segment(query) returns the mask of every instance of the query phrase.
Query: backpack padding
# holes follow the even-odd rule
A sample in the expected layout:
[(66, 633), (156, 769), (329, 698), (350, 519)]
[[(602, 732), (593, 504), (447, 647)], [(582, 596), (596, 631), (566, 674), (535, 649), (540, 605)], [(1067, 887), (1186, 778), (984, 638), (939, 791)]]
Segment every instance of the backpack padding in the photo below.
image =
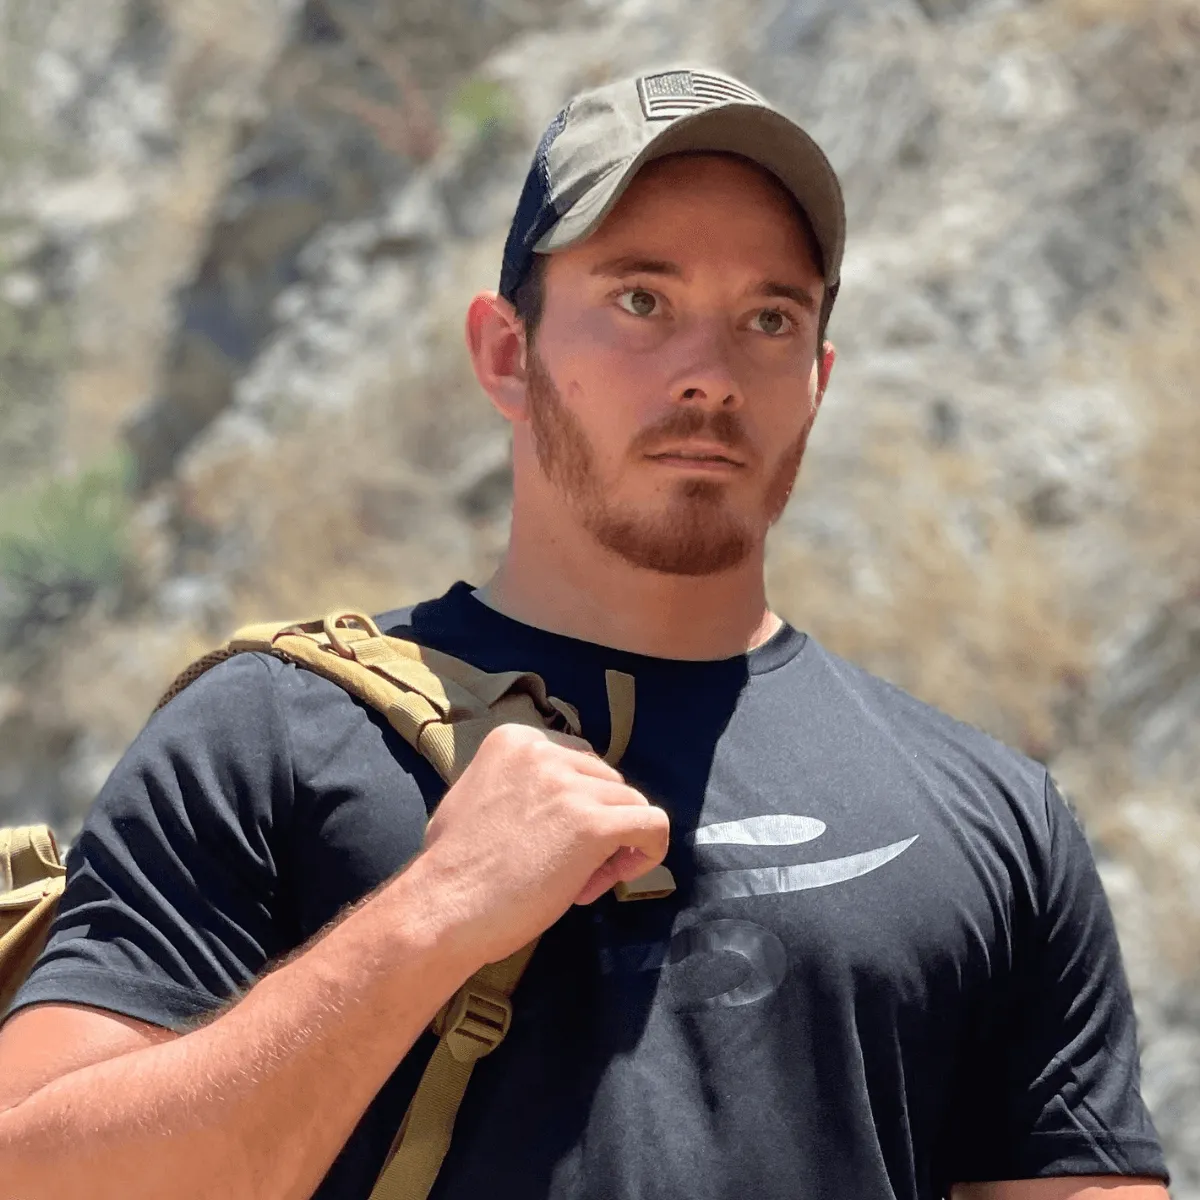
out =
[(4, 1013), (44, 947), (64, 886), (65, 872), (53, 834), (46, 824), (0, 829), (0, 877), (9, 887), (0, 893), (0, 1016)]

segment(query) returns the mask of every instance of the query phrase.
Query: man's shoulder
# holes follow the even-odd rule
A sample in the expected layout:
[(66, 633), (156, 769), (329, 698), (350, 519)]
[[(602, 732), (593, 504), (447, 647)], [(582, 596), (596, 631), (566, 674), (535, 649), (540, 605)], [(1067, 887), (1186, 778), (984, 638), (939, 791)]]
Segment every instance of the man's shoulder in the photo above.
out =
[[(203, 671), (151, 714), (147, 728), (157, 733), (173, 733), (193, 740), (209, 734), (227, 742), (230, 749), (246, 744), (270, 724), (277, 735), (290, 728), (295, 740), (306, 741), (324, 724), (357, 714), (379, 722), (385, 718), (334, 680), (268, 652), (247, 650), (234, 654)], [(450, 619), (448, 595), (381, 612), (374, 619), (384, 633), (438, 648)]]
[(228, 720), (238, 719), (247, 714), (260, 714), (279, 705), (281, 692), (285, 694), (291, 689), (315, 685), (320, 692), (330, 689), (329, 694), (349, 697), (344, 690), (315, 674), (270, 653), (246, 650), (233, 654), (205, 670), (155, 710), (151, 721), (162, 716), (171, 717), (185, 712), (192, 718), (197, 712), (209, 711)]
[(411, 640), (435, 649), (449, 651), (449, 645), (478, 637), (480, 631), (475, 627), (481, 607), (472, 600), (472, 587), (463, 580), (453, 584), (441, 595), (376, 614), (373, 619), (384, 635)]
[(385, 718), (332, 679), (264, 651), (241, 651), (210, 667), (153, 712), (138, 740), (148, 750), (209, 754), (215, 759), (232, 762), (265, 754), (290, 760), (294, 753), (335, 740), (346, 728), (364, 720), (386, 723)]
[(239, 722), (248, 714), (260, 715), (271, 706), (276, 677), (285, 664), (272, 655), (256, 652), (240, 652), (214, 664), (181, 687), (177, 686), (170, 698), (156, 707), (150, 717), (149, 726), (187, 724), (202, 716), (206, 726), (209, 719)]
[(1046, 779), (1045, 765), (978, 727), (922, 699), (893, 682), (834, 652), (810, 636), (808, 649), (824, 686), (839, 696), (864, 721), (895, 742), (923, 766), (958, 767), (972, 775), (987, 776), (1008, 782), (1024, 791), (1030, 787), (1040, 795)]
[[(392, 609), (376, 614), (373, 618), (381, 631), (386, 635), (402, 638), (412, 638), (414, 633), (414, 614), (421, 605), (413, 604), (404, 607)], [(421, 602), (425, 604), (430, 602)]]
[(396, 772), (426, 778), (420, 755), (392, 726), (386, 713), (324, 674), (265, 652), (244, 651), (216, 664), (158, 709), (130, 748), (130, 762), (140, 769), (156, 771), (171, 763), (197, 776), (217, 775), (235, 777), (266, 774), (308, 792), (368, 790), (386, 778), (390, 789), (397, 784)]

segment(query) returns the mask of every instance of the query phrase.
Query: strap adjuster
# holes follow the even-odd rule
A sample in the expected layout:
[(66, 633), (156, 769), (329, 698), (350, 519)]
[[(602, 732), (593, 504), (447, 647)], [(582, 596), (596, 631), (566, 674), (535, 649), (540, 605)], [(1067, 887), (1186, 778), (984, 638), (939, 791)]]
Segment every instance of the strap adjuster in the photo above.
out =
[(492, 1052), (503, 1040), (510, 1028), (513, 1010), (509, 998), (502, 993), (485, 985), (468, 981), (451, 998), (439, 1012), (433, 1023), (434, 1031), (445, 1041), (452, 1057), (461, 1062), (474, 1062)]

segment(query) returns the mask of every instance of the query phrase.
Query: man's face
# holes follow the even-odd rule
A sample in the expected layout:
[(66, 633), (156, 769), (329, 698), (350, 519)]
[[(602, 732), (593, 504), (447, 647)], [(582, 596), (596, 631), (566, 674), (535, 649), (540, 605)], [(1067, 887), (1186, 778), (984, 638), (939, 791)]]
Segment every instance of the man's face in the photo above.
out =
[(789, 499), (832, 359), (820, 361), (816, 339), (824, 284), (789, 194), (766, 173), (738, 159), (707, 155), (670, 157), (652, 164), (639, 174), (600, 229), (582, 244), (551, 256), (546, 266), (543, 317), (527, 357), (529, 424), (537, 466), (588, 534), (634, 565), (668, 574), (704, 576), (736, 566), (759, 546)]

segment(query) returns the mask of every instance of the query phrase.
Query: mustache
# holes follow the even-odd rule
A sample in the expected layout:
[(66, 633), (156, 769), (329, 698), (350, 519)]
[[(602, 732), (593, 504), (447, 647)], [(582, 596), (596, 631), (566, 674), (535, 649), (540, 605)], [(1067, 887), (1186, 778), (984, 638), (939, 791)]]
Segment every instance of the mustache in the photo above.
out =
[(737, 415), (729, 412), (706, 413), (698, 409), (689, 407), (674, 410), (666, 418), (636, 435), (631, 444), (631, 453), (641, 455), (654, 453), (663, 445), (703, 436), (704, 440), (720, 444), (747, 462), (755, 462), (758, 458)]

